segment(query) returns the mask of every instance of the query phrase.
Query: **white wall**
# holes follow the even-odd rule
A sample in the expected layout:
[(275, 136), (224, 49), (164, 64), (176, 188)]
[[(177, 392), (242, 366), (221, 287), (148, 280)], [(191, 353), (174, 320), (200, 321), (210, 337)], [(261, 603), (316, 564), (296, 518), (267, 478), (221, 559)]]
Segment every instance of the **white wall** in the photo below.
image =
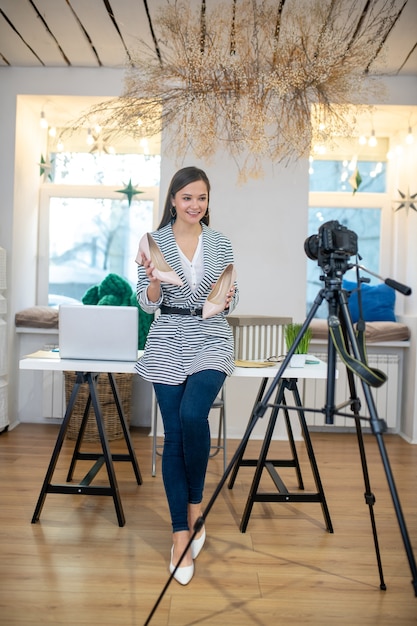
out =
[[(303, 245), (307, 232), (308, 180), (308, 162), (304, 159), (290, 166), (265, 164), (264, 179), (251, 180), (241, 186), (237, 184), (237, 171), (234, 163), (221, 154), (209, 164), (186, 157), (183, 163), (174, 163), (166, 153), (163, 141), (161, 190), (160, 201), (162, 205), (169, 180), (177, 168), (192, 163), (199, 165), (207, 171), (212, 184), (211, 208), (213, 226), (229, 235), (234, 245), (241, 297), (238, 314), (254, 313), (274, 315), (290, 315), (296, 320), (304, 320), (306, 263)], [(36, 273), (37, 209), (40, 149), (38, 126), (38, 112), (22, 111), (23, 120), (16, 129), (16, 102), (19, 94), (116, 96), (123, 91), (123, 72), (118, 70), (88, 69), (5, 68), (0, 69), (0, 131), (1, 141), (0, 196), (0, 245), (6, 249), (8, 258), (8, 305), (10, 372), (9, 386), (10, 390), (9, 406), (12, 423), (16, 413), (17, 383), (18, 371), (14, 316), (17, 311), (34, 304)], [(392, 78), (387, 81), (386, 104), (417, 104), (417, 82), (415, 78)], [(251, 400), (229, 402), (234, 412), (229, 419), (246, 420)], [(408, 254), (415, 246), (412, 231), (407, 231)], [(417, 441), (417, 415), (408, 438)], [(409, 315), (417, 315), (415, 300), (406, 311)], [(405, 250), (401, 236), (397, 249)], [(403, 263), (410, 267), (408, 257)]]

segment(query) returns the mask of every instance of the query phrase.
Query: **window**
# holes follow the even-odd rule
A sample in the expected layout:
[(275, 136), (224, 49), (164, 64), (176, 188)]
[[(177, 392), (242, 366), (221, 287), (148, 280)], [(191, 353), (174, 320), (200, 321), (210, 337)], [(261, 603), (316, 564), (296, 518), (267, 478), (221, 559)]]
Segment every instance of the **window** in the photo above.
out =
[(341, 191), (352, 193), (353, 189), (349, 181), (351, 177), (358, 170), (361, 180), (359, 187), (360, 192), (382, 193), (386, 191), (386, 164), (381, 161), (332, 160), (315, 160), (311, 162), (310, 169), (309, 185), (310, 191), (329, 192), (336, 192)]
[[(388, 248), (387, 243), (388, 234), (384, 219), (384, 208), (387, 204), (386, 185), (386, 161), (346, 159), (339, 157), (332, 160), (312, 160), (310, 170), (310, 184), (308, 226), (308, 236), (317, 234), (321, 225), (334, 219), (358, 235), (358, 252), (361, 258), (360, 263), (371, 271), (379, 274), (382, 270), (381, 263), (387, 260), (381, 258), (380, 251)], [(307, 259), (307, 291), (306, 298), (307, 314), (311, 309), (315, 298), (324, 284), (320, 279), (323, 272), (317, 261)], [(356, 193), (348, 180), (356, 171), (356, 167), (362, 180)], [(315, 317), (326, 318), (328, 313), (327, 302), (323, 302), (317, 312)], [(347, 270), (345, 276), (348, 280), (356, 281), (356, 269)], [(362, 275), (374, 282), (379, 280), (362, 271)], [(349, 262), (356, 263), (356, 258), (352, 257)]]
[[(375, 273), (379, 272), (380, 235), (381, 225), (381, 208), (360, 208), (310, 207), (308, 231), (310, 235), (318, 233), (320, 226), (331, 220), (336, 220), (342, 225), (355, 232), (358, 236), (358, 252), (363, 259), (367, 268)], [(319, 291), (324, 285), (320, 278), (323, 273), (322, 269), (315, 260), (308, 259), (307, 274), (307, 312), (310, 310)], [(327, 303), (323, 303), (318, 310), (315, 317), (327, 318)], [(344, 273), (347, 280), (356, 281), (355, 268)], [(357, 258), (353, 257), (349, 260), (354, 264)]]
[[(137, 274), (136, 255), (140, 238), (145, 232), (153, 230), (158, 206), (160, 157), (135, 154), (105, 155), (77, 153), (56, 154), (52, 157), (53, 168), (50, 182), (41, 187), (39, 256), (38, 267), (38, 303), (56, 306), (64, 302), (81, 302), (83, 296), (90, 287), (100, 284), (110, 272), (124, 277), (135, 289)], [(129, 205), (129, 196), (122, 192), (129, 183), (141, 193), (132, 195)], [(135, 171), (135, 177), (125, 173)]]
[(131, 206), (126, 202), (104, 198), (73, 198), (51, 197), (49, 205), (49, 264), (48, 297), (49, 304), (57, 304), (61, 300), (58, 296), (70, 297), (80, 301), (89, 287), (100, 283), (107, 274), (114, 273), (124, 277), (133, 285), (136, 281), (136, 267), (134, 261), (137, 251), (140, 234), (152, 230), (153, 218), (153, 202), (149, 200), (132, 201)]

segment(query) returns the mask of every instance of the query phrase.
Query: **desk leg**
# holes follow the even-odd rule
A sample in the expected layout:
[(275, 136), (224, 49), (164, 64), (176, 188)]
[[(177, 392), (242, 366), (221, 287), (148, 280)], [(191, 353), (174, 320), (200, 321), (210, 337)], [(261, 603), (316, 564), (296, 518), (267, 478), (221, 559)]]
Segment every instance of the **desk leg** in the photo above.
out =
[(288, 409), (286, 407), (285, 393), (284, 395), (283, 393), (282, 402), (285, 419), (287, 433), (291, 450), (293, 462), (297, 476), (299, 490), (304, 490), (304, 485), (296, 447), (293, 432)]
[[(240, 529), (243, 534), (246, 530), (249, 519), (256, 497), (263, 470), (265, 466), (267, 457), (279, 410), (276, 405), (272, 410), (267, 430), (266, 431), (264, 440), (259, 458), (256, 465), (256, 469), (240, 525)], [(281, 380), (276, 397), (275, 404), (280, 405), (284, 396), (284, 386)]]
[(79, 430), (76, 441), (70, 465), (67, 476), (67, 482), (71, 482), (73, 478), (75, 467), (77, 461), (81, 456), (80, 450), (83, 440), (84, 435), (88, 420), (91, 403), (91, 394), (89, 394), (87, 400)]
[[(333, 532), (333, 529), (317, 465), (297, 386), (297, 381), (293, 379), (282, 379), (279, 385), (259, 458), (258, 460), (241, 460), (242, 465), (256, 465), (256, 469), (242, 518), (240, 528), (241, 532), (245, 533), (254, 502), (320, 502), (322, 510), (328, 532)], [(285, 389), (292, 391), (295, 402), (295, 406), (302, 430), (317, 491), (316, 493), (290, 493), (277, 471), (275, 467), (295, 467), (297, 472), (299, 488), (303, 490), (303, 482), (285, 398)], [(269, 449), (280, 408), (284, 409), (288, 434), (293, 455), (291, 460), (277, 460), (267, 459)], [(264, 467), (267, 470), (278, 492), (270, 493), (264, 492), (258, 493), (258, 490)]]
[(229, 480), (228, 486), (229, 490), (233, 488), (237, 475), (238, 471), (241, 466), (246, 464), (243, 458), (246, 448), (248, 442), (246, 436), (251, 427), (254, 417), (256, 408), (261, 401), (263, 397), (266, 387), (268, 380), (267, 378), (263, 378), (260, 385), (255, 402), (252, 409), (250, 418), (244, 435), (243, 442), (240, 453), (235, 463)]
[[(108, 373), (109, 380), (112, 390), (113, 395), (116, 405), (125, 440), (128, 450), (129, 454), (128, 456), (132, 464), (138, 486), (142, 484), (142, 479), (139, 467), (136, 456), (131, 439), (129, 431), (126, 425), (126, 421), (124, 415), (116, 384), (113, 373)], [(124, 460), (123, 458), (119, 460)]]
[[(305, 412), (301, 409), (297, 410), (301, 427), (314, 479), (317, 491), (319, 495), (319, 500), (321, 504), (324, 518), (326, 522), (326, 527), (329, 533), (333, 533), (333, 528), (328, 507), (315, 456), (308, 428), (305, 417)], [(296, 382), (294, 380), (292, 386), (292, 391), (295, 401), (296, 406), (301, 407), (302, 405), (301, 400)]]
[[(47, 493), (59, 493), (113, 496), (119, 526), (124, 526), (125, 520), (116, 477), (112, 461), (131, 461), (138, 485), (142, 483), (142, 479), (138, 464), (124, 416), (113, 374), (108, 373), (112, 391), (128, 450), (128, 454), (111, 454), (109, 445), (103, 422), (101, 409), (96, 388), (96, 380), (99, 374), (77, 372), (76, 379), (59, 433), (34, 514), (31, 523), (38, 521)], [(51, 482), (66, 433), (80, 385), (87, 382), (89, 386), (89, 393), (67, 478), (67, 484), (54, 486)], [(80, 449), (92, 403), (102, 448), (102, 452), (81, 452)], [(73, 485), (68, 484), (72, 479), (75, 467), (76, 461), (81, 459), (97, 461), (80, 483)], [(90, 484), (101, 468), (105, 463), (110, 486), (94, 486)]]
[(104, 458), (107, 470), (111, 490), (118, 520), (120, 526), (125, 526), (125, 519), (120, 496), (117, 480), (115, 474), (110, 450), (105, 429), (103, 425), (102, 414), (96, 389), (94, 375), (89, 372), (86, 376), (89, 385), (90, 393), (101, 443), (104, 454)]
[(76, 381), (72, 390), (63, 421), (59, 431), (58, 435), (47, 471), (36, 507), (32, 519), (32, 523), (36, 523), (39, 519), (51, 481), (65, 437), (76, 399), (82, 382), (85, 382), (78, 375)]

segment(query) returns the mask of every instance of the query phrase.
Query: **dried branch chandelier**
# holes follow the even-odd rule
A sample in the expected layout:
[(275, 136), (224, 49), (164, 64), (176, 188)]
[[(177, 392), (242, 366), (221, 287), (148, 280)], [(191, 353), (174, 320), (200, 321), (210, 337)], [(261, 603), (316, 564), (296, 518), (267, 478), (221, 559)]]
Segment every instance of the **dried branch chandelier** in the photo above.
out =
[(154, 21), (154, 50), (141, 42), (126, 73), (124, 93), (121, 97), (95, 106), (86, 114), (90, 118), (94, 115), (105, 129), (138, 137), (149, 136), (167, 130), (167, 148), (176, 159), (182, 159), (189, 150), (198, 158), (208, 160), (221, 148), (236, 160), (243, 179), (262, 175), (262, 161), (266, 158), (276, 163), (308, 154), (314, 129), (319, 127), (324, 135), (345, 134), (352, 123), (351, 106), (365, 102), (365, 87), (369, 91), (371, 77), (370, 68), (401, 11), (393, 0), (369, 0), (365, 2), (357, 0), (233, 0), (215, 3), (209, 12), (209, 2), (167, 0), (167, 5)]

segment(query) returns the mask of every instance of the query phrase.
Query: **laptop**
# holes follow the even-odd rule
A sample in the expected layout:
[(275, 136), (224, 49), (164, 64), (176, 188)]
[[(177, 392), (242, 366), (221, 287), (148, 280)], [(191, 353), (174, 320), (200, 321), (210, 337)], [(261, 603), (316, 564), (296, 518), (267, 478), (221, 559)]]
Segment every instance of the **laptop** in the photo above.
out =
[(138, 357), (138, 308), (133, 306), (106, 306), (84, 305), (60, 305), (59, 310), (59, 354), (62, 359), (74, 359), (124, 361), (136, 361)]

